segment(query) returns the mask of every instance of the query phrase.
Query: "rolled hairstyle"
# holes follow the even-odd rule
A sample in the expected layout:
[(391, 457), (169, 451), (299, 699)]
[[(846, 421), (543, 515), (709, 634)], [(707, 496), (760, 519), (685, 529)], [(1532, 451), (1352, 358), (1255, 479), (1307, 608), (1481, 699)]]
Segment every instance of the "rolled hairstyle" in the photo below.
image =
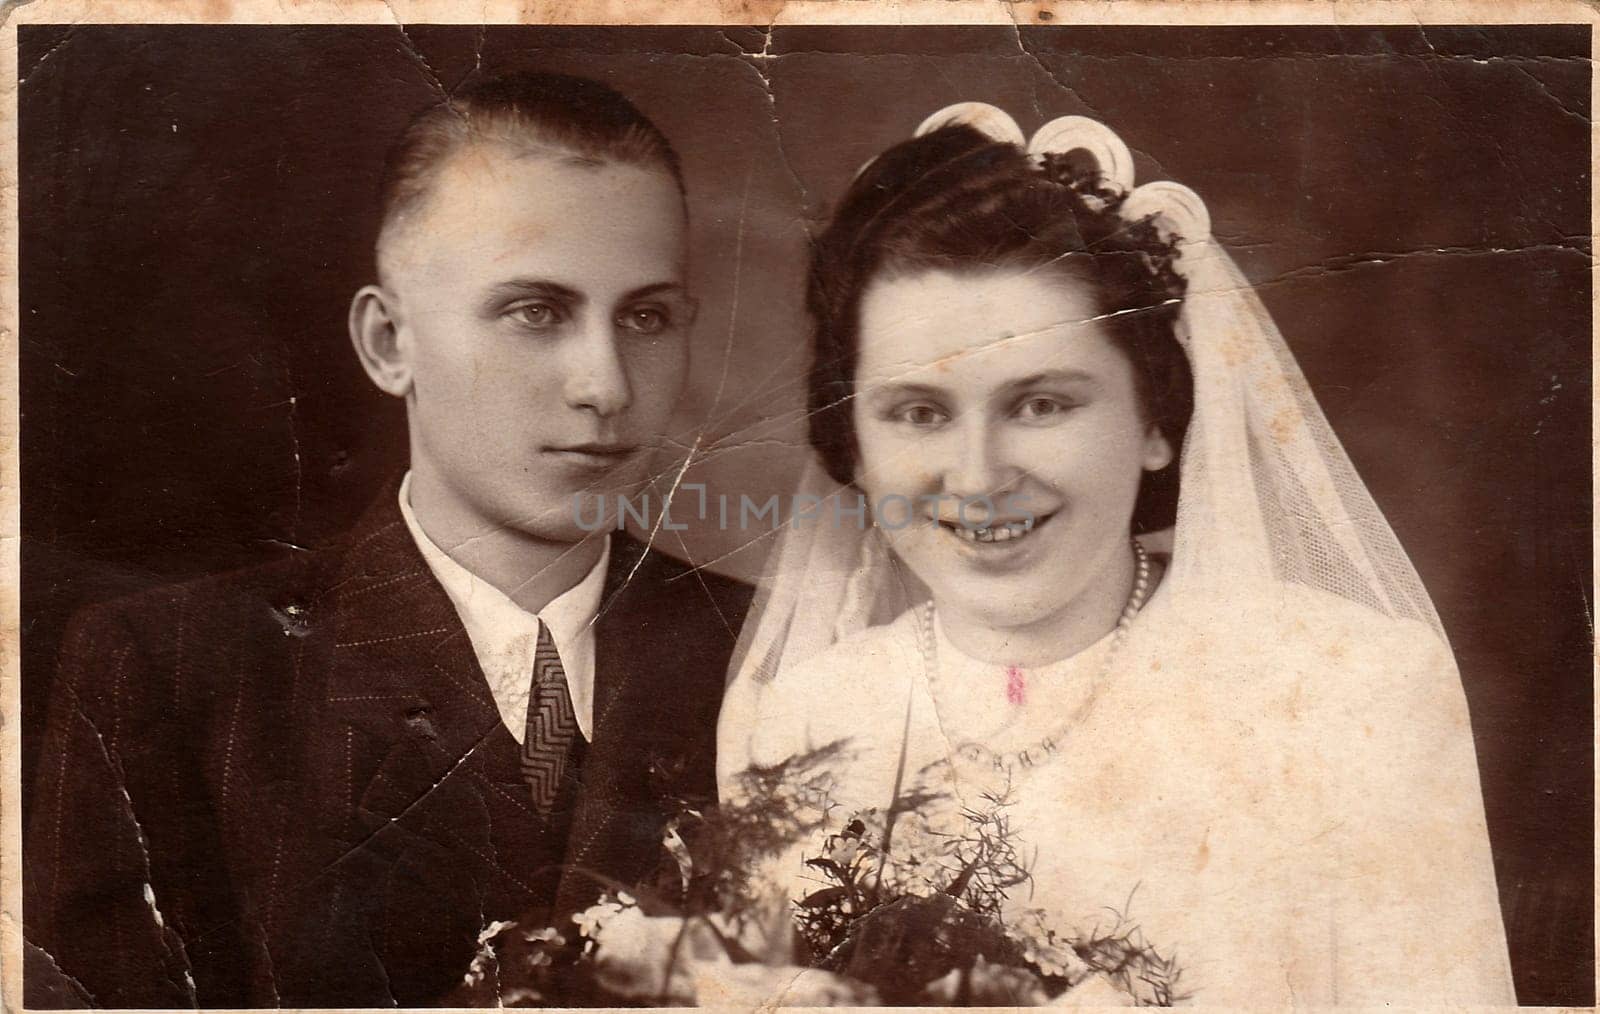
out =
[(1190, 365), (1174, 334), (1185, 283), (1174, 269), (1175, 243), (1163, 240), (1151, 221), (1127, 221), (1118, 214), (1124, 195), (1113, 191), (1074, 153), (1048, 154), (1039, 162), (1015, 145), (996, 141), (968, 125), (948, 126), (894, 146), (860, 172), (813, 250), (806, 301), (815, 325), (815, 352), (808, 387), (809, 438), (832, 479), (852, 484), (860, 461), (852, 411), (860, 343), (860, 308), (863, 294), (875, 280), (934, 270), (977, 274), (992, 270), (1047, 270), (1087, 283), (1107, 333), (1132, 363), (1143, 413), (1174, 446), (1174, 463), (1143, 478), (1133, 517), (1133, 531), (1157, 531), (1175, 523), (1181, 446), (1194, 405)]
[(387, 232), (425, 203), (441, 168), (451, 157), (471, 144), (485, 142), (539, 145), (568, 160), (593, 165), (616, 163), (663, 170), (672, 177), (681, 195), (685, 188), (679, 155), (663, 132), (622, 94), (595, 80), (571, 75), (534, 72), (513, 72), (477, 82), (420, 111), (409, 123), (388, 154), (380, 189), (383, 231)]

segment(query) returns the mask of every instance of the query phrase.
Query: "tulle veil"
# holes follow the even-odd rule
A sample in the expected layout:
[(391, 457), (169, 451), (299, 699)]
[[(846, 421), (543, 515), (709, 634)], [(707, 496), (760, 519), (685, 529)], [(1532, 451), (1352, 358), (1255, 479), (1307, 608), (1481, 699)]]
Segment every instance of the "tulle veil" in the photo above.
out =
[[(1110, 129), (1080, 116), (1052, 120), (1027, 142), (1013, 120), (995, 107), (970, 102), (935, 113), (921, 130), (961, 121), (1032, 152), (1086, 152), (1124, 200), (1123, 217), (1151, 221), (1178, 243), (1177, 269), (1187, 282), (1176, 328), (1194, 377), (1194, 411), (1181, 453), (1176, 525), (1140, 539), (1171, 558), (1156, 595), (1126, 628), (1121, 676), (1078, 736), (1077, 763), (1036, 777), (1055, 781), (1052, 853), (1078, 873), (1151, 880), (1168, 901), (1144, 909), (1182, 947), (1212, 951), (1206, 1002), (1514, 1002), (1469, 718), (1454, 657), (1429, 595), (1322, 412), (1283, 337), (1251, 285), (1211, 232), (1209, 214), (1197, 194), (1171, 181), (1135, 185), (1130, 151)], [(878, 740), (883, 717), (860, 715), (865, 678), (916, 687), (917, 675), (882, 671), (886, 663), (916, 667), (915, 648), (886, 656), (899, 616), (928, 595), (869, 526), (800, 523), (782, 531), (734, 658), (719, 730), (719, 778), (728, 794), (738, 793), (738, 771), (801, 740), (793, 726), (821, 724)], [(842, 514), (857, 498), (812, 464), (797, 491)], [(1230, 849), (1239, 875), (1207, 882), (1182, 849), (1205, 849)], [(1092, 770), (1124, 770), (1114, 805), (1096, 810)], [(908, 705), (899, 763), (904, 768), (913, 707)]]
[[(1121, 211), (1125, 219), (1151, 218), (1178, 243), (1177, 267), (1188, 285), (1177, 328), (1194, 377), (1195, 409), (1181, 457), (1178, 517), (1174, 529), (1148, 538), (1149, 545), (1173, 553), (1163, 593), (1168, 600), (1249, 603), (1281, 584), (1302, 585), (1369, 608), (1379, 617), (1415, 621), (1442, 641), (1446, 637), (1426, 589), (1321, 410), (1286, 343), (1250, 283), (1211, 233), (1209, 215), (1199, 196), (1180, 184), (1163, 181), (1134, 186), (1133, 161), (1126, 145), (1108, 128), (1083, 116), (1052, 120), (1027, 143), (1030, 153), (1082, 151), (1094, 158), (1107, 183), (1128, 195)], [(897, 568), (875, 530), (854, 525), (792, 524), (780, 532), (730, 670), (730, 681), (768, 682), (851, 633), (891, 620), (924, 593), (902, 568)], [(997, 139), (1023, 144), (1022, 132), (1004, 111), (979, 103), (962, 103), (928, 117), (918, 133), (959, 122), (975, 126)], [(812, 462), (800, 480), (795, 501), (814, 496), (825, 504), (821, 514), (844, 508), (839, 497), (852, 495)]]

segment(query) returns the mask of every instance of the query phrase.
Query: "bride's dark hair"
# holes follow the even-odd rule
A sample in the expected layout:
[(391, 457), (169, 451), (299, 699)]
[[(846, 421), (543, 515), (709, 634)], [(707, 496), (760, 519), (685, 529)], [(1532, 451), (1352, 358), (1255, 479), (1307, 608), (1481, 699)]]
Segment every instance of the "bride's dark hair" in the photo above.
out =
[(858, 456), (852, 413), (862, 295), (874, 279), (929, 270), (1054, 269), (1089, 283), (1108, 333), (1133, 364), (1138, 392), (1146, 416), (1173, 445), (1174, 464), (1144, 477), (1133, 517), (1135, 531), (1158, 530), (1175, 522), (1179, 452), (1193, 408), (1192, 377), (1174, 330), (1185, 284), (1172, 265), (1177, 253), (1150, 222), (1126, 221), (1117, 212), (1123, 196), (1104, 189), (1097, 176), (1069, 153), (1047, 155), (1042, 166), (1015, 145), (995, 141), (969, 126), (949, 126), (900, 144), (883, 153), (858, 175), (813, 249), (806, 302), (815, 323), (815, 350), (808, 390), (810, 440), (834, 480), (853, 483)]

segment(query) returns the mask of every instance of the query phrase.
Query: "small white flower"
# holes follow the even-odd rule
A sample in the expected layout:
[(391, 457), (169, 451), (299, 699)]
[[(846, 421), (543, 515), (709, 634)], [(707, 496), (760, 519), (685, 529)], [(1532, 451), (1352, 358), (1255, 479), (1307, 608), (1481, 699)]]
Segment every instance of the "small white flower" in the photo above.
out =
[(826, 857), (841, 867), (847, 867), (856, 856), (861, 844), (859, 838), (851, 838), (841, 841)]
[(574, 913), (570, 918), (578, 927), (580, 936), (591, 939), (596, 938), (607, 920), (623, 911), (623, 906), (611, 901), (604, 900), (581, 912)]
[(478, 948), (464, 976), (465, 985), (474, 986), (485, 980), (490, 962), (494, 959), (495, 954), (492, 941), (503, 930), (513, 927), (515, 923), (497, 920), (491, 922), (480, 931), (477, 942)]
[(477, 942), (481, 945), (487, 943), (504, 930), (513, 926), (513, 922), (496, 920), (491, 922), (482, 929), (478, 935)]
[(1028, 909), (1014, 914), (1006, 933), (1022, 950), (1024, 958), (1047, 976), (1066, 978), (1070, 982), (1076, 982), (1088, 972), (1088, 966), (1061, 936), (1049, 926), (1045, 912), (1038, 909)]
[(538, 942), (550, 943), (559, 946), (566, 943), (566, 938), (553, 927), (548, 927), (523, 933), (524, 940), (531, 943)]

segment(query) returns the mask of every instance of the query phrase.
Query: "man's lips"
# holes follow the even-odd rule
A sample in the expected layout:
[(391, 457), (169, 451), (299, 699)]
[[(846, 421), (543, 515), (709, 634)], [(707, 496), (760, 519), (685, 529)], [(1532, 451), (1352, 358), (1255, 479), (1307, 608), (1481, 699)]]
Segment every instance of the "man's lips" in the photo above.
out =
[(547, 453), (580, 464), (592, 467), (609, 467), (622, 463), (635, 454), (638, 449), (637, 445), (595, 442), (583, 443), (545, 448)]

